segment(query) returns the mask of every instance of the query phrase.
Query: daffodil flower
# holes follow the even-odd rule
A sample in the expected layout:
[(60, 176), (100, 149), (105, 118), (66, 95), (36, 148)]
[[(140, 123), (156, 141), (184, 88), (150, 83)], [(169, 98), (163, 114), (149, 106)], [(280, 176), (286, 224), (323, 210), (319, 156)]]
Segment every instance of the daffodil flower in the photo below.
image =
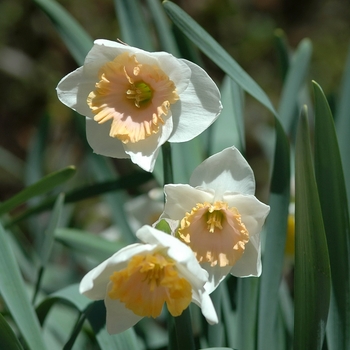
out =
[(171, 315), (178, 316), (188, 307), (191, 301), (201, 307), (203, 314), (209, 323), (213, 324), (218, 322), (217, 316), (209, 295), (205, 290), (204, 286), (208, 278), (207, 272), (201, 268), (190, 248), (174, 237), (156, 229), (150, 226), (144, 226), (137, 231), (137, 237), (144, 243), (136, 243), (125, 247), (85, 275), (80, 284), (80, 292), (89, 298), (95, 300), (104, 300), (107, 312), (106, 321), (107, 331), (111, 334), (119, 333), (131, 327), (144, 317), (156, 317), (160, 315), (162, 308), (165, 302)]
[(209, 280), (205, 287), (210, 294), (228, 273), (238, 277), (257, 276), (261, 275), (261, 259), (260, 232), (270, 208), (261, 202), (254, 196), (255, 190), (255, 181), (253, 171), (247, 162), (237, 149), (232, 147), (212, 156), (207, 159), (194, 170), (190, 180), (190, 185), (184, 184), (170, 184), (165, 186), (166, 202), (162, 218), (169, 218), (178, 221), (178, 228), (175, 235), (192, 249), (201, 265), (209, 272)]
[(105, 40), (96, 40), (93, 47), (86, 57), (84, 65), (63, 78), (57, 86), (58, 97), (64, 104), (86, 117), (87, 139), (95, 153), (116, 158), (129, 158), (146, 171), (153, 171), (155, 162), (160, 146), (166, 142), (183, 142), (193, 139), (211, 125), (219, 115), (221, 109), (220, 94), (216, 85), (203, 69), (193, 63), (183, 59), (178, 59), (166, 52), (148, 52), (116, 42)]

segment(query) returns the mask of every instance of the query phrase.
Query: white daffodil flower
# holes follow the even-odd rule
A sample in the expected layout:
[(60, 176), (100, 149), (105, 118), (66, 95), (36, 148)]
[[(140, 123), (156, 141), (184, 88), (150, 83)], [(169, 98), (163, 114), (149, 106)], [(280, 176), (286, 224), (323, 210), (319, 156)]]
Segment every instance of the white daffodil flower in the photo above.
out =
[(80, 284), (80, 292), (89, 298), (95, 300), (104, 300), (107, 312), (106, 321), (107, 331), (111, 334), (120, 333), (133, 326), (144, 317), (156, 317), (160, 314), (165, 302), (169, 311), (174, 316), (179, 316), (189, 305), (192, 301), (200, 307), (204, 316), (211, 325), (219, 322), (210, 297), (204, 286), (208, 279), (208, 273), (201, 268), (191, 249), (174, 237), (149, 226), (144, 226), (135, 234), (144, 243), (138, 243), (127, 246), (86, 274)]
[(116, 158), (129, 158), (146, 171), (152, 172), (160, 146), (166, 142), (184, 142), (192, 139), (201, 133), (213, 123), (221, 111), (220, 93), (216, 85), (203, 69), (193, 63), (183, 59), (178, 59), (166, 52), (148, 52), (116, 42), (101, 39), (95, 41), (92, 49), (87, 55), (84, 65), (63, 78), (57, 86), (58, 97), (64, 104), (86, 117), (87, 139), (95, 153)]
[(160, 218), (168, 218), (179, 221), (178, 228), (175, 235), (192, 249), (201, 265), (209, 274), (209, 280), (205, 288), (210, 294), (228, 273), (238, 277), (257, 276), (261, 275), (261, 259), (260, 232), (270, 208), (255, 197), (255, 181), (252, 169), (238, 150), (232, 146), (208, 158), (194, 170), (190, 180), (190, 185), (184, 184), (170, 184), (165, 186), (166, 202), (164, 211)]

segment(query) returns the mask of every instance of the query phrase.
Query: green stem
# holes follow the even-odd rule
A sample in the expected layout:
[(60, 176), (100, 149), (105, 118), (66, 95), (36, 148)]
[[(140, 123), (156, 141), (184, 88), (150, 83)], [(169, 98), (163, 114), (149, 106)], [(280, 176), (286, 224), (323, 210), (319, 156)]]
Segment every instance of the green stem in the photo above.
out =
[(173, 173), (172, 160), (171, 150), (171, 146), (169, 142), (167, 142), (162, 145), (163, 164), (163, 168), (164, 184), (174, 183)]
[(32, 304), (34, 305), (36, 301), (37, 296), (40, 288), (41, 283), (44, 270), (44, 267), (42, 266), (40, 266), (40, 268), (38, 272), (38, 275), (36, 283), (35, 288), (34, 294), (32, 298)]
[[(169, 345), (169, 350), (194, 350), (195, 348), (192, 327), (190, 312), (188, 307), (180, 316), (176, 317), (172, 317), (169, 312), (168, 317), (168, 323)], [(163, 167), (164, 185), (167, 184), (174, 183), (172, 162), (171, 147), (170, 143), (166, 142), (166, 143), (162, 145)]]
[(177, 349), (180, 350), (195, 350), (195, 346), (192, 328), (191, 318), (190, 311), (189, 307), (185, 309), (181, 315), (177, 317), (174, 317), (176, 337), (177, 341)]

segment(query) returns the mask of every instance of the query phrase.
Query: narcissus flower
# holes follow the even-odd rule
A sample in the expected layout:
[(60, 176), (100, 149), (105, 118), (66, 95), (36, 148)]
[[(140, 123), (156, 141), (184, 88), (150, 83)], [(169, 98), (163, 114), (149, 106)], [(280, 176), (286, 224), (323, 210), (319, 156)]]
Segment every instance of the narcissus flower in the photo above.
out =
[(261, 202), (254, 196), (255, 190), (255, 183), (253, 171), (247, 162), (236, 148), (232, 147), (212, 156), (206, 160), (195, 169), (190, 180), (190, 185), (182, 184), (171, 184), (165, 186), (166, 202), (162, 218), (168, 218), (179, 221), (178, 228), (175, 235), (192, 249), (201, 265), (209, 272), (209, 280), (206, 286), (207, 291), (211, 293), (228, 273), (238, 277), (257, 276), (261, 275), (261, 261), (260, 232), (270, 208)]
[(172, 316), (178, 316), (193, 302), (201, 307), (203, 314), (209, 323), (213, 324), (218, 322), (217, 316), (209, 295), (203, 287), (208, 279), (208, 273), (201, 268), (192, 251), (182, 242), (170, 235), (149, 226), (143, 226), (137, 233), (137, 237), (143, 242), (130, 245), (122, 249), (85, 275), (80, 284), (80, 292), (93, 300), (104, 300), (107, 312), (106, 326), (110, 334), (119, 333), (131, 327), (144, 317), (156, 317), (160, 315), (164, 302)]
[(215, 121), (221, 110), (220, 94), (216, 85), (202, 68), (184, 59), (178, 59), (166, 52), (148, 52), (116, 42), (105, 40), (96, 40), (93, 47), (86, 57), (84, 65), (62, 79), (57, 86), (58, 97), (66, 105), (86, 117), (87, 137), (89, 143), (95, 152), (102, 155), (118, 158), (129, 158), (146, 171), (152, 171), (160, 146), (166, 142), (184, 142), (192, 139), (201, 133)]

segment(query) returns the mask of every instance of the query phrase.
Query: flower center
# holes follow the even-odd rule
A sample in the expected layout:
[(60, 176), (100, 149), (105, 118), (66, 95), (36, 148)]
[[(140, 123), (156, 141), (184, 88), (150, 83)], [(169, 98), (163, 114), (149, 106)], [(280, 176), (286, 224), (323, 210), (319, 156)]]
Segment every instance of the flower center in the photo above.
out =
[(109, 277), (112, 283), (112, 287), (108, 294), (111, 299), (118, 299), (125, 304), (125, 306), (139, 316), (156, 317), (160, 314), (165, 301), (169, 311), (173, 316), (179, 316), (188, 306), (192, 299), (192, 288), (190, 284), (187, 280), (180, 276), (175, 266), (175, 262), (159, 253), (154, 253), (145, 255), (137, 255), (132, 258), (125, 269), (115, 272)]
[(213, 204), (207, 202), (203, 203), (197, 203), (195, 207), (182, 219), (177, 233), (178, 237), (194, 251), (197, 259), (200, 263), (210, 263), (212, 267), (218, 265), (222, 267), (229, 265), (232, 266), (240, 259), (243, 254), (245, 249), (245, 245), (249, 240), (249, 234), (244, 224), (241, 220), (241, 216), (235, 207), (229, 208), (227, 203), (218, 201)]
[(206, 215), (208, 227), (209, 232), (213, 233), (215, 232), (215, 228), (222, 229), (222, 222), (224, 218), (224, 215), (221, 210), (216, 209), (215, 206), (210, 206)]
[(131, 84), (131, 88), (126, 91), (127, 99), (133, 100), (136, 107), (140, 108), (151, 101), (152, 99), (152, 91), (151, 89), (146, 83), (142, 82), (137, 82), (139, 83)]
[(175, 85), (169, 78), (165, 72), (160, 69), (157, 65), (143, 64), (138, 62), (135, 55), (130, 55), (126, 52), (116, 57), (113, 61), (108, 62), (101, 67), (98, 74), (98, 81), (95, 85), (95, 90), (88, 95), (87, 104), (95, 115), (94, 120), (100, 124), (112, 120), (109, 136), (117, 138), (124, 143), (135, 143), (159, 132), (161, 125), (165, 124), (165, 119), (171, 117), (170, 106), (179, 100)]

